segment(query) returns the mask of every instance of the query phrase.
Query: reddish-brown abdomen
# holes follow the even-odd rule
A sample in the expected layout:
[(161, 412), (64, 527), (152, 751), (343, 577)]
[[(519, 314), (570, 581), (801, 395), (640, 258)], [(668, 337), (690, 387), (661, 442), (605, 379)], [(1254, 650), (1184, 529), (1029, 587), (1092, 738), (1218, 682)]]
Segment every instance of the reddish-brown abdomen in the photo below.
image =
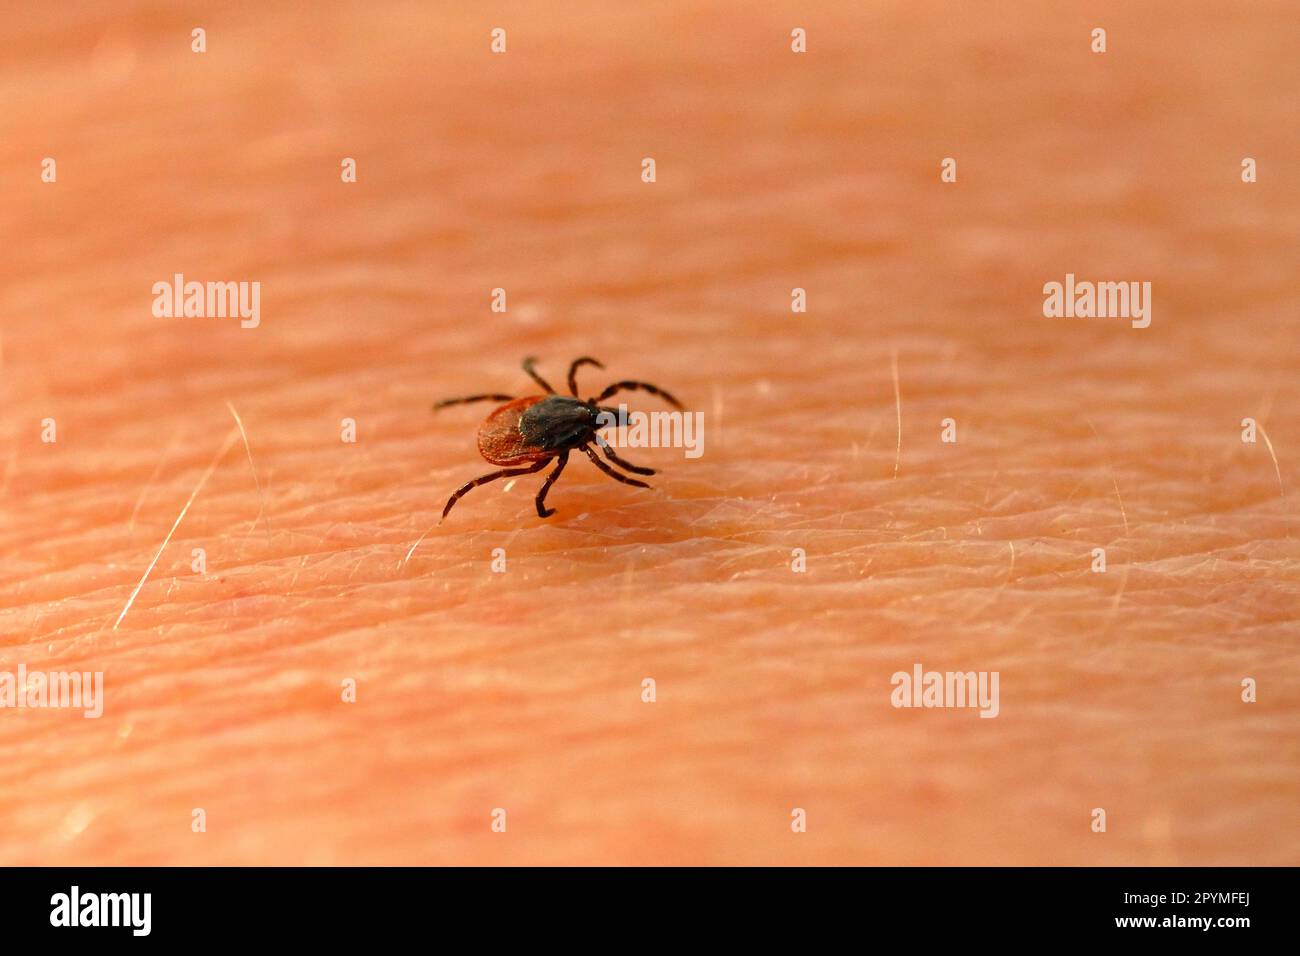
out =
[(514, 400), (494, 410), (480, 426), (477, 437), (480, 453), (489, 462), (505, 466), (516, 465), (553, 457), (555, 453), (526, 444), (520, 431), (520, 420), (524, 411), (548, 397), (543, 395), (535, 395)]

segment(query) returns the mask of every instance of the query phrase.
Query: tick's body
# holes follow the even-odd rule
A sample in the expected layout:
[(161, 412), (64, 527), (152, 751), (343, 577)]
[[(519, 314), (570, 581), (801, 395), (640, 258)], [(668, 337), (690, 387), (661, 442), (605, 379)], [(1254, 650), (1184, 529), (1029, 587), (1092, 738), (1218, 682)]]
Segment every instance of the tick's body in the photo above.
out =
[(575, 398), (556, 395), (536, 395), (514, 400), (496, 409), (478, 428), (478, 450), (487, 461), (504, 466), (512, 466), (549, 459), (562, 450), (570, 450), (595, 440), (598, 410)]
[(581, 449), (598, 468), (620, 482), (642, 487), (650, 487), (615, 470), (602, 461), (591, 446), (597, 444), (612, 463), (634, 474), (655, 474), (653, 469), (638, 467), (620, 458), (596, 432), (619, 418), (616, 409), (602, 407), (598, 403), (621, 390), (643, 390), (662, 397), (676, 407), (683, 407), (671, 394), (647, 383), (623, 380), (608, 387), (600, 395), (584, 401), (577, 397), (575, 371), (585, 363), (604, 368), (598, 361), (585, 356), (572, 362), (567, 380), (573, 397), (557, 395), (552, 387), (533, 370), (533, 359), (524, 359), (523, 368), (548, 394), (516, 398), (496, 393), (439, 401), (434, 410), (450, 405), (492, 400), (507, 402), (491, 413), (478, 429), (478, 450), (487, 461), (505, 468), (466, 483), (451, 496), (443, 512), (444, 519), (458, 499), (476, 486), (501, 478), (537, 472), (553, 459), (558, 463), (535, 498), (538, 515), (544, 518), (555, 512), (544, 507), (545, 496), (566, 465), (570, 450)]

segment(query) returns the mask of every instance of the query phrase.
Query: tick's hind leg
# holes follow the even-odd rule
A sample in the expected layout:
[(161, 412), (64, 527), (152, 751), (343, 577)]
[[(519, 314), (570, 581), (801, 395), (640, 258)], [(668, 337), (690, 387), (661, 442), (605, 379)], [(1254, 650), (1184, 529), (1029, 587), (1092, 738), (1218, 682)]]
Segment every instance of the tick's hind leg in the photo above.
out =
[(584, 365), (591, 365), (601, 369), (604, 368), (603, 364), (591, 357), (584, 356), (574, 360), (569, 368), (567, 380), (570, 390), (570, 394), (575, 398), (579, 397), (576, 381), (576, 373), (577, 369)]
[(555, 389), (535, 371), (534, 365), (537, 360), (533, 357), (528, 357), (523, 360), (522, 367), (527, 374), (544, 389), (547, 394), (555, 394)]
[(679, 409), (683, 408), (682, 404), (669, 392), (651, 384), (643, 382), (630, 380), (623, 380), (615, 383), (606, 388), (601, 394), (589, 400), (589, 403), (599, 403), (620, 391), (629, 390), (639, 390), (648, 392), (662, 398), (670, 404)]
[(650, 488), (651, 486), (644, 482), (630, 478), (612, 469), (603, 461), (589, 445), (582, 445), (581, 448), (599, 469), (617, 481), (642, 488)]
[(547, 458), (539, 461), (530, 467), (505, 469), (485, 475), (466, 483), (451, 496), (446, 505), (439, 523), (444, 519), (457, 501), (475, 487), (502, 478), (523, 475), (537, 472), (546, 466), (551, 459)]
[(539, 517), (545, 518), (555, 513), (555, 509), (547, 509), (544, 504), (544, 500), (552, 484), (557, 480), (567, 463), (569, 453), (567, 450), (560, 453), (556, 467), (547, 478), (536, 497), (535, 502)]
[(655, 469), (637, 466), (623, 459), (615, 453), (606, 440), (597, 435), (596, 441), (610, 461), (626, 470), (635, 474), (648, 475), (657, 474)]
[(513, 400), (513, 396), (501, 394), (481, 394), (470, 396), (446, 399), (435, 402), (432, 407), (435, 412), (447, 406), (472, 403), (490, 400), (502, 402)]

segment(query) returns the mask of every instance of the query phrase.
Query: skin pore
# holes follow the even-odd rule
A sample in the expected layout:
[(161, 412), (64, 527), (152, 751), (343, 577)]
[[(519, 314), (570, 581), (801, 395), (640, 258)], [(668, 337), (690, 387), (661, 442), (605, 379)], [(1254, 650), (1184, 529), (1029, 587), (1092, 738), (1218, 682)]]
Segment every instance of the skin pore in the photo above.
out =
[[(1095, 4), (1085, 13), (1010, 2), (979, 11), (948, 3), (576, 5), (571, 19), (522, 3), (493, 13), (509, 31), (506, 54), (489, 52), (491, 22), (472, 10), (393, 2), (357, 6), (33, 8), (16, 13), (5, 38), (0, 370), (0, 671), (103, 671), (103, 713), (0, 709), (0, 864), (437, 864), (466, 863), (1295, 864), (1300, 752), (1297, 307), (1294, 91), (1300, 78), (1287, 4), (1260, 2), (1227, 16), (1214, 3)], [(558, 388), (573, 356), (599, 357), (582, 381), (652, 380), (705, 416), (706, 453), (629, 448), (626, 458), (658, 470), (650, 491), (617, 484), (575, 453), (538, 519), (533, 500), (545, 472), (476, 488), (436, 527), (449, 493), (487, 470), (474, 439), (491, 404), (429, 412), (443, 396), (536, 391), (518, 365), (527, 354)], [(891, 675), (915, 666), (1000, 674), (999, 714), (891, 706)], [(1043, 316), (1043, 288), (1066, 277), (1151, 283), (1151, 323)], [(179, 273), (197, 281), (260, 282), (260, 321), (153, 316), (151, 286)], [(1096, 25), (1108, 28), (1109, 52), (1088, 49)], [(1259, 161), (1259, 182), (1240, 181), (1245, 156)], [(790, 51), (792, 28), (807, 30), (808, 53)], [(190, 52), (194, 26), (207, 29), (207, 53)], [(57, 182), (41, 182), (40, 158), (57, 160)], [(942, 158), (957, 159), (957, 182), (940, 182)], [(631, 409), (667, 407), (633, 393)]]

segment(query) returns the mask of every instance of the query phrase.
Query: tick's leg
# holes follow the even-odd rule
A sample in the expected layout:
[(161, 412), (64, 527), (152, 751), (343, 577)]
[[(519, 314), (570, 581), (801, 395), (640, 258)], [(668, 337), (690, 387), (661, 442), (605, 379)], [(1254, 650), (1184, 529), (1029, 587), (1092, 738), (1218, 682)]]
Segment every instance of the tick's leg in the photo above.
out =
[(451, 405), (464, 404), (490, 400), (502, 402), (513, 400), (513, 396), (501, 394), (481, 394), (471, 396), (447, 399), (435, 402), (432, 408), (436, 411)]
[(555, 394), (554, 388), (544, 379), (537, 373), (533, 367), (536, 361), (535, 357), (528, 357), (523, 360), (522, 366), (523, 370), (549, 394)]
[(576, 372), (579, 367), (589, 364), (601, 369), (604, 368), (603, 364), (591, 357), (584, 356), (574, 360), (570, 367), (568, 374), (568, 383), (571, 395), (575, 398), (579, 396), (576, 381)]
[(657, 470), (634, 465), (617, 455), (607, 441), (599, 436), (596, 436), (596, 441), (610, 461), (626, 470), (636, 474), (651, 475), (655, 474)]
[(599, 395), (588, 401), (598, 404), (621, 390), (642, 390), (661, 397), (675, 407), (681, 409), (682, 405), (675, 397), (668, 392), (658, 387), (648, 383), (637, 381), (626, 380), (617, 382), (608, 387)]
[(544, 500), (552, 484), (557, 480), (567, 463), (569, 453), (567, 450), (559, 454), (557, 466), (547, 478), (536, 497), (536, 508), (540, 517), (545, 518), (555, 513), (555, 509), (547, 509), (544, 505)]
[(598, 468), (617, 481), (642, 488), (650, 488), (651, 486), (641, 481), (627, 477), (611, 468), (603, 461), (589, 445), (582, 445), (581, 448)]
[(502, 470), (488, 474), (468, 482), (457, 490), (450, 498), (445, 507), (439, 523), (444, 519), (457, 501), (475, 487), (502, 478), (523, 475), (537, 472), (546, 466), (551, 459), (547, 458), (537, 462), (532, 466), (525, 468), (515, 468)]

